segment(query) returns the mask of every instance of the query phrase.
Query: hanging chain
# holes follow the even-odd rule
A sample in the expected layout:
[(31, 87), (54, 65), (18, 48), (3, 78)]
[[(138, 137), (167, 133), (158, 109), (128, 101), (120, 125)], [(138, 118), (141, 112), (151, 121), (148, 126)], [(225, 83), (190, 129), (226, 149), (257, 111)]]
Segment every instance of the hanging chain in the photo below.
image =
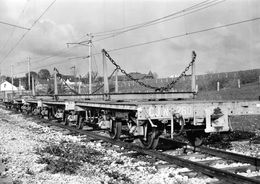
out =
[(179, 76), (174, 80), (170, 83), (163, 87), (158, 87), (152, 86), (143, 82), (138, 79), (136, 79), (129, 74), (116, 63), (111, 57), (105, 49), (102, 49), (102, 51), (105, 55), (111, 62), (116, 68), (117, 70), (118, 68), (121, 72), (122, 73), (128, 77), (128, 78), (142, 86), (148, 88), (153, 89), (153, 90), (162, 92), (164, 91), (168, 91), (173, 88), (173, 87), (181, 78), (185, 76), (187, 71), (188, 71), (195, 61), (196, 57), (196, 55), (195, 51), (192, 51), (192, 60), (189, 64)]
[(127, 76), (127, 77), (133, 81), (134, 81), (140, 85), (144, 87), (156, 90), (159, 88), (157, 87), (155, 87), (148, 84), (146, 84), (142, 82), (137, 79), (134, 78), (119, 66), (110, 56), (104, 49), (102, 51), (105, 55), (112, 63), (114, 65), (116, 65), (114, 66), (122, 72), (120, 73), (122, 73)]
[(66, 83), (65, 79), (63, 79), (63, 75), (59, 73), (58, 69), (57, 68), (53, 68), (55, 69), (53, 70), (57, 72), (57, 77), (59, 77), (62, 81), (69, 89), (71, 91), (75, 94), (78, 94), (78, 92), (77, 92), (73, 89)]
[(186, 72), (188, 71), (195, 61), (196, 57), (196, 55), (195, 51), (192, 51), (192, 60), (189, 64), (179, 76), (174, 80), (170, 83), (165, 86), (166, 87), (162, 87), (161, 86), (160, 91), (167, 91), (173, 88), (173, 87), (182, 77), (186, 76)]
[[(108, 78), (109, 81), (117, 70), (119, 68), (115, 68), (113, 72), (112, 72)], [(94, 94), (101, 89), (104, 85), (104, 82), (102, 85), (93, 92), (91, 93)]]

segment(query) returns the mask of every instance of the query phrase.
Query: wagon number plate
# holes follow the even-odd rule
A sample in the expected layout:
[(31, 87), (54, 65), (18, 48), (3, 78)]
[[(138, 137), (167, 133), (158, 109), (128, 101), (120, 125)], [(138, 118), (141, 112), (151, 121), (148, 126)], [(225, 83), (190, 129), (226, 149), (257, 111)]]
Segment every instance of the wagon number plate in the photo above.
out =
[(75, 108), (75, 102), (71, 101), (66, 101), (65, 104), (65, 110), (74, 110)]

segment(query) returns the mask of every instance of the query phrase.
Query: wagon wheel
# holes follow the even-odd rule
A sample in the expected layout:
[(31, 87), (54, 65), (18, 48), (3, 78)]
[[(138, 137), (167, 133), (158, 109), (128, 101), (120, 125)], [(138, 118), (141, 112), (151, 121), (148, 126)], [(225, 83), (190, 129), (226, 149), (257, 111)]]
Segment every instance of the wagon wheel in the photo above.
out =
[(114, 139), (119, 139), (121, 134), (122, 128), (122, 122), (120, 122), (112, 121), (112, 126), (109, 132), (111, 138)]
[(77, 129), (83, 129), (85, 118), (81, 116), (80, 116), (78, 120), (77, 127)]
[(157, 146), (159, 142), (159, 130), (158, 130), (154, 128), (150, 129), (150, 130), (148, 129), (146, 141), (144, 138), (142, 138), (140, 140), (142, 144), (142, 147), (149, 149), (155, 149)]

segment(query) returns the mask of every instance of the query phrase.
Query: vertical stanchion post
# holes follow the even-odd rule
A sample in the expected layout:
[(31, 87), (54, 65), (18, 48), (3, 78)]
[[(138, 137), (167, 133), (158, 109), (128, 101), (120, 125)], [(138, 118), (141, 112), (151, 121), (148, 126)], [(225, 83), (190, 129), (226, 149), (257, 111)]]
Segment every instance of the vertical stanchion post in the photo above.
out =
[(116, 69), (115, 74), (115, 93), (118, 93), (118, 69)]
[(104, 91), (105, 95), (107, 93), (109, 93), (108, 79), (107, 72), (107, 66), (106, 57), (104, 52), (102, 52), (103, 60), (103, 71), (104, 85)]
[(32, 74), (32, 95), (35, 96), (35, 85), (34, 76)]
[(81, 94), (81, 82), (79, 82), (78, 89), (78, 93)]
[(191, 66), (191, 81), (192, 85), (191, 83), (192, 92), (196, 92), (196, 78), (195, 74), (196, 76), (195, 71), (195, 62), (193, 62)]
[(54, 72), (54, 95), (58, 95), (57, 81), (57, 71), (55, 67)]
[(19, 95), (22, 95), (21, 82), (21, 78), (19, 78)]
[(217, 91), (221, 90), (220, 89), (220, 82), (217, 82)]

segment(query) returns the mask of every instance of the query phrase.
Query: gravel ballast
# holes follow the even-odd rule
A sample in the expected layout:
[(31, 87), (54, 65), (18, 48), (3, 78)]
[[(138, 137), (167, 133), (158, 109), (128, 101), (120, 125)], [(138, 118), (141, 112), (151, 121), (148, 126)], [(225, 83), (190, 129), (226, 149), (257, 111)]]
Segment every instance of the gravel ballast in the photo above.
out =
[(0, 173), (1, 178), (7, 177), (11, 178), (13, 183), (20, 184), (49, 183), (62, 184), (69, 183), (73, 184), (100, 183), (177, 183), (185, 184), (192, 183), (209, 183), (217, 180), (199, 175), (193, 177), (189, 177), (182, 174), (186, 168), (170, 167), (156, 167), (161, 161), (156, 160), (143, 155), (142, 158), (128, 156), (131, 151), (127, 151), (122, 148), (100, 141), (90, 141), (88, 137), (76, 135), (67, 135), (56, 129), (50, 128), (43, 124), (38, 124), (34, 118), (27, 118), (20, 114), (13, 114), (6, 110), (0, 108), (0, 157), (6, 168)]

